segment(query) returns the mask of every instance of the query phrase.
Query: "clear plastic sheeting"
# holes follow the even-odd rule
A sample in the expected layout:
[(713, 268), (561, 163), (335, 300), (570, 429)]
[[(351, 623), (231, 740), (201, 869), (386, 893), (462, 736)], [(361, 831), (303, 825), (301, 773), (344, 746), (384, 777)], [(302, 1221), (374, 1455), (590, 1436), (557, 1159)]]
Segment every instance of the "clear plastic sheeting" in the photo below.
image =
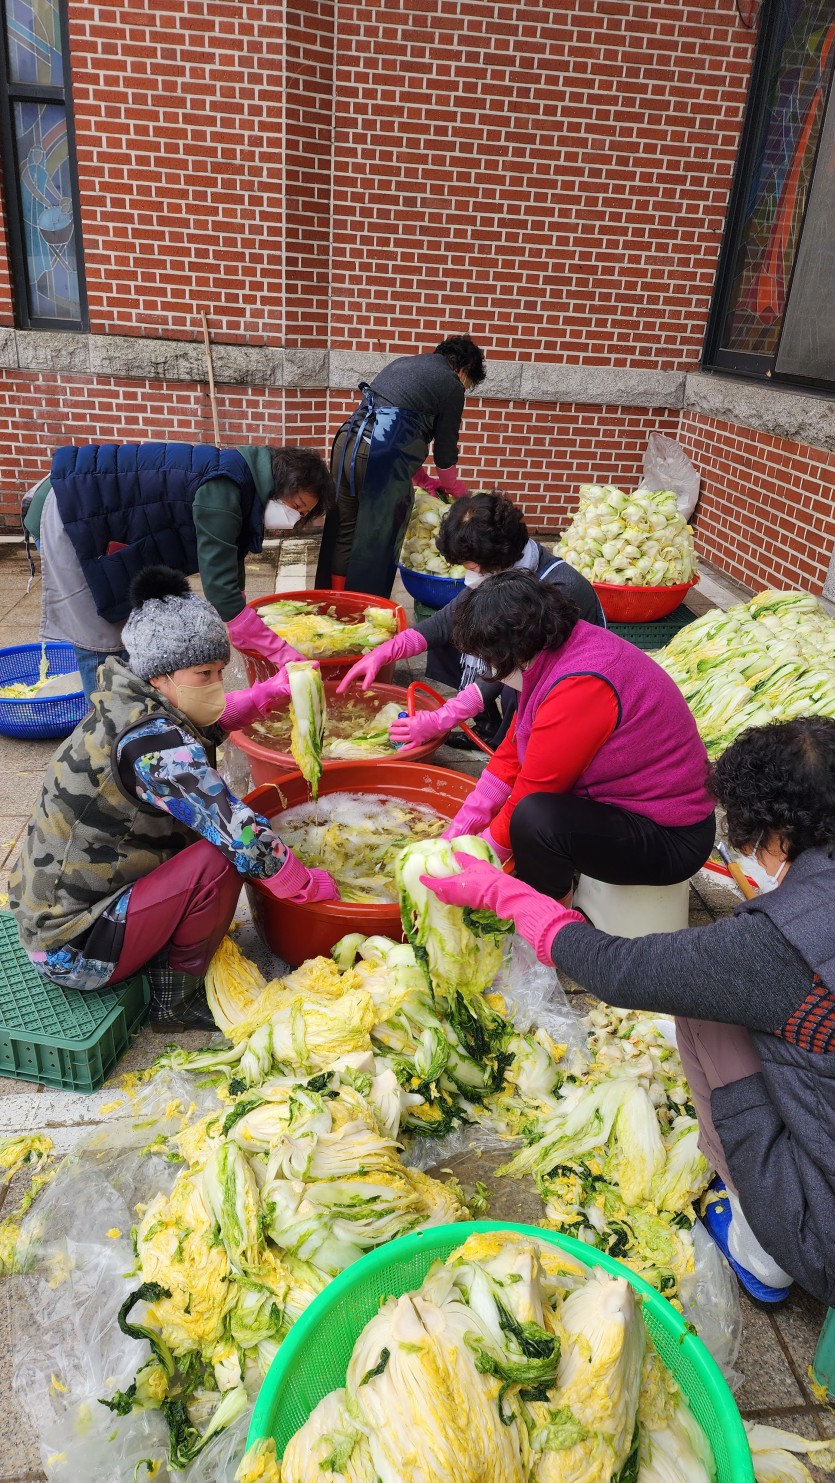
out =
[(493, 983), (492, 992), (501, 994), (505, 1001), (507, 1015), (521, 1032), (534, 1028), (543, 1029), (556, 1044), (564, 1044), (568, 1055), (588, 1059), (586, 1030), (581, 1017), (571, 1005), (555, 969), (540, 963), (532, 947), (522, 938), (517, 935), (513, 937), (512, 948)]
[(690, 1321), (717, 1363), (732, 1391), (739, 1390), (744, 1376), (735, 1368), (742, 1336), (742, 1314), (737, 1281), (723, 1255), (702, 1224), (698, 1220), (693, 1228), (695, 1269), (680, 1284), (679, 1299), (684, 1317)]
[(128, 1387), (150, 1347), (122, 1333), (117, 1322), (120, 1307), (136, 1283), (131, 1232), (137, 1221), (137, 1207), (172, 1189), (179, 1166), (152, 1148), (157, 1141), (180, 1130), (187, 1119), (218, 1105), (214, 1088), (196, 1086), (193, 1078), (165, 1071), (137, 1090), (113, 1095), (113, 1113), (93, 1132), (84, 1136), (24, 1219), (17, 1248), (17, 1273), (3, 1282), (13, 1364), (13, 1388), (38, 1437), (44, 1470), (51, 1483), (78, 1483), (82, 1478), (104, 1483), (175, 1479), (198, 1483), (227, 1483), (244, 1450), (248, 1416), (214, 1439), (185, 1471), (171, 1472), (167, 1466), (168, 1430), (160, 1410), (134, 1411), (120, 1418), (99, 1402)]

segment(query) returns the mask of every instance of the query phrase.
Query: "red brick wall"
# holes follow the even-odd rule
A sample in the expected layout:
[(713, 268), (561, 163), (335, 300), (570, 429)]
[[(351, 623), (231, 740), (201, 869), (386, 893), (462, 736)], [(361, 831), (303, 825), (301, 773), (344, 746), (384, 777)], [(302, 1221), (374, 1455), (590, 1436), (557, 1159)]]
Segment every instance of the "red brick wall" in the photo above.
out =
[(82, 221), (91, 330), (97, 333), (144, 334), (189, 338), (198, 333), (197, 309), (206, 308), (214, 331), (221, 339), (280, 342), (281, 309), (280, 230), (282, 207), (282, 107), (284, 54), (280, 6), (243, 0), (151, 0), (148, 4), (69, 0), (70, 34)]
[[(563, 0), (455, 0), (390, 0), (384, 8), (332, 0), (238, 0), (68, 0), (83, 228), (92, 333), (196, 338), (203, 306), (218, 340), (396, 352), (428, 348), (444, 333), (469, 328), (494, 358), (610, 366), (693, 368), (698, 362), (755, 40), (739, 23), (732, 0)], [(560, 525), (588, 479), (635, 481), (648, 432), (677, 429), (675, 411), (474, 400), (468, 404), (462, 439), (462, 471), (476, 485), (500, 482), (520, 498), (537, 525)], [(0, 510), (9, 514), (59, 442), (154, 437), (211, 438), (211, 422), (205, 386), (0, 372)], [(326, 450), (351, 398), (340, 393), (229, 388), (219, 387), (221, 433), (228, 442), (295, 437)], [(0, 323), (11, 323), (3, 259), (0, 239)]]
[(285, 152), (283, 175), (285, 190), (284, 219), (285, 245), (284, 270), (286, 282), (285, 343), (291, 346), (321, 346), (329, 343), (331, 183), (334, 100), (334, 26), (335, 0), (294, 0), (287, 13), (287, 52), (284, 96)]
[(814, 449), (686, 411), (682, 416), (679, 438), (702, 474), (701, 495), (696, 519), (697, 549), (737, 579), (751, 586), (801, 586), (819, 595), (826, 576), (835, 538), (835, 453)]
[(696, 367), (701, 348), (752, 57), (752, 33), (741, 27), (731, 0), (659, 5), (638, 0), (541, 0), (488, 4), (475, 0), (388, 0), (387, 5), (339, 4), (334, 267), (334, 343), (370, 349), (424, 349), (443, 332), (466, 327), (499, 358), (565, 360), (593, 365)]
[[(636, 484), (648, 435), (654, 428), (675, 435), (679, 414), (675, 411), (655, 413), (637, 409), (579, 407), (483, 401), (467, 403), (461, 438), (461, 471), (474, 489), (498, 484), (520, 502), (537, 530), (559, 529), (576, 507), (578, 484), (594, 481)], [(0, 497), (12, 513), (22, 492), (47, 472), (53, 448), (67, 442), (153, 440), (212, 441), (211, 411), (205, 385), (170, 382), (127, 381), (99, 378), (93, 388), (85, 377), (19, 374), (0, 377), (0, 421), (20, 453), (12, 470), (0, 466)], [(221, 436), (228, 445), (242, 442), (303, 443), (329, 455), (331, 437), (355, 401), (349, 394), (331, 397), (329, 411), (323, 391), (220, 387), (218, 393)]]

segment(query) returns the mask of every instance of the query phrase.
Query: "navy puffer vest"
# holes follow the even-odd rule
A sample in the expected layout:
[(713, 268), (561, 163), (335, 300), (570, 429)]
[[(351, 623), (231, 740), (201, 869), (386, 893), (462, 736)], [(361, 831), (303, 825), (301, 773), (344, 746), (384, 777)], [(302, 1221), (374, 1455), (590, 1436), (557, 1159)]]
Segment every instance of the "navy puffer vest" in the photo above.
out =
[[(177, 442), (61, 447), (54, 455), (50, 477), (62, 522), (71, 540), (100, 616), (111, 622), (122, 623), (130, 611), (129, 592), (130, 582), (145, 566), (163, 564), (190, 576), (198, 571), (197, 539), (192, 508), (198, 488), (217, 476), (231, 480), (240, 491), (242, 520), (238, 549), (242, 561), (248, 552), (260, 552), (263, 540), (263, 510), (250, 469), (239, 451)], [(107, 553), (112, 542), (125, 548)]]

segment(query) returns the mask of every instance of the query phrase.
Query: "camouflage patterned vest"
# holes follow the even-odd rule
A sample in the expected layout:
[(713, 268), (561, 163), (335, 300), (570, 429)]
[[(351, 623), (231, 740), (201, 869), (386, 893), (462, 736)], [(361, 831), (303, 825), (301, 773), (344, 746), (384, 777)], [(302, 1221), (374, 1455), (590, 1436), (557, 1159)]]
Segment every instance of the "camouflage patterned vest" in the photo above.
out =
[(198, 837), (160, 809), (141, 803), (124, 789), (116, 768), (116, 749), (124, 734), (146, 720), (160, 716), (182, 726), (208, 748), (212, 745), (185, 716), (118, 660), (107, 660), (108, 679), (94, 696), (91, 710), (53, 757), (19, 857), (12, 871), (8, 888), (23, 948), (40, 952), (58, 948), (85, 933), (104, 910), (130, 886)]

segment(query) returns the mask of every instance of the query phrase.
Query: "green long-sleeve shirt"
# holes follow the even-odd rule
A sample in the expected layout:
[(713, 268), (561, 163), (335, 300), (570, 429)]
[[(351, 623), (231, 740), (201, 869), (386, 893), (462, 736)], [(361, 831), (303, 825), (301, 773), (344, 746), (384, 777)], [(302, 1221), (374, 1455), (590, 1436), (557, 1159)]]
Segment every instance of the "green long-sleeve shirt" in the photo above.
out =
[[(242, 522), (239, 490), (231, 480), (219, 477), (208, 480), (197, 489), (192, 507), (192, 515), (197, 537), (198, 570), (205, 596), (227, 623), (243, 609), (244, 568), (239, 559), (237, 544)], [(274, 486), (270, 448), (263, 446), (242, 446), (237, 449), (248, 465), (259, 497), (264, 507), (273, 494)], [(52, 485), (47, 477), (35, 493), (24, 522), (25, 527), (35, 539), (39, 539), (42, 510)]]

